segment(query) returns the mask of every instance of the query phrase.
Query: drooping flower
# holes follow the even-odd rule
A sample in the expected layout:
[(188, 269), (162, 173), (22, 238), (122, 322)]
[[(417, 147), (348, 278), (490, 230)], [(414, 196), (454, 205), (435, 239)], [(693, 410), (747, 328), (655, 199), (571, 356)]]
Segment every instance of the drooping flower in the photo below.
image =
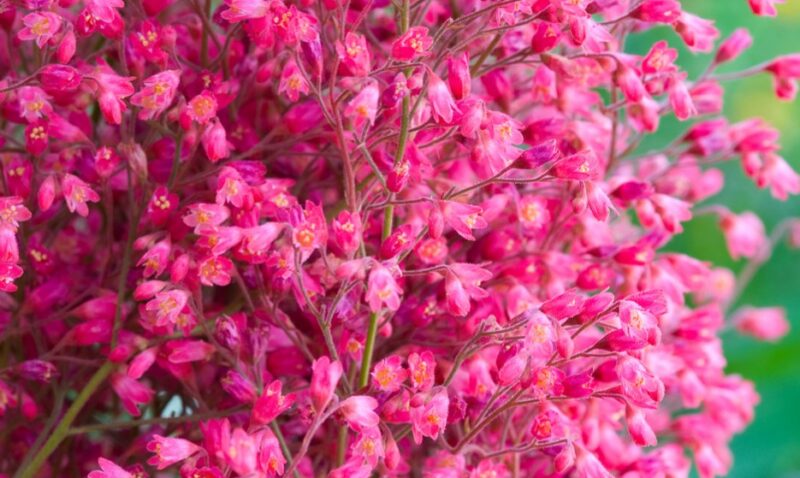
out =
[(155, 455), (149, 459), (147, 463), (157, 467), (157, 469), (162, 470), (172, 465), (188, 458), (199, 451), (200, 447), (187, 440), (179, 438), (165, 437), (158, 435), (154, 435), (152, 440), (148, 442), (146, 449)]
[(150, 120), (162, 114), (172, 103), (178, 88), (180, 81), (181, 72), (178, 70), (166, 70), (151, 76), (144, 80), (144, 87), (138, 92), (131, 97), (131, 103), (141, 108), (138, 115), (139, 119), (144, 120)]
[(62, 17), (52, 12), (42, 11), (27, 14), (22, 20), (25, 27), (18, 32), (18, 38), (21, 40), (34, 40), (39, 48), (42, 48), (54, 37), (61, 27), (62, 21)]

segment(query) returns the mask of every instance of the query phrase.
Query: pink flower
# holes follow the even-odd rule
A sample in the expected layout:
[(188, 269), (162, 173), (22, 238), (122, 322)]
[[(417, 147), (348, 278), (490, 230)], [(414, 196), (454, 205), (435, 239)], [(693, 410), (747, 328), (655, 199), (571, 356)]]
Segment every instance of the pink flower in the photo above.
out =
[(408, 376), (408, 371), (402, 367), (403, 358), (397, 355), (392, 355), (375, 364), (372, 374), (373, 384), (380, 390), (384, 392), (394, 392), (400, 389)]
[(677, 33), (679, 34), (690, 50), (700, 52), (708, 52), (712, 50), (714, 45), (714, 41), (719, 37), (719, 30), (714, 26), (712, 21), (707, 20), (683, 11), (674, 26)]
[(664, 396), (664, 385), (659, 378), (655, 376), (638, 360), (629, 356), (623, 355), (618, 359), (616, 371), (621, 383), (623, 395), (635, 405), (645, 408), (656, 408)]
[(231, 260), (226, 257), (220, 256), (212, 256), (201, 261), (198, 265), (198, 272), (201, 284), (208, 286), (225, 286), (230, 284), (234, 266)]
[(284, 67), (282, 72), (278, 91), (284, 94), (292, 102), (297, 102), (301, 95), (309, 94), (310, 88), (308, 83), (297, 65), (294, 61), (290, 60)]
[[(472, 229), (481, 229), (486, 227), (487, 223), (481, 215), (483, 209), (473, 205), (452, 201), (441, 201), (437, 204), (441, 212), (441, 217), (448, 226), (452, 227), (462, 238), (470, 240), (476, 240), (472, 233)], [(437, 238), (441, 233), (441, 226), (437, 225), (432, 235)]]
[(401, 61), (411, 61), (419, 57), (427, 55), (433, 43), (433, 39), (428, 34), (428, 29), (421, 26), (416, 26), (411, 28), (404, 34), (398, 38), (392, 43), (391, 50), (391, 54), (394, 59)]
[(60, 29), (62, 22), (62, 17), (55, 13), (49, 12), (34, 12), (26, 15), (22, 20), (25, 27), (18, 32), (18, 38), (21, 40), (34, 40), (40, 49), (53, 38)]
[(764, 16), (777, 16), (777, 11), (775, 5), (784, 3), (784, 0), (748, 0), (750, 6), (754, 14)]
[(360, 130), (364, 125), (371, 126), (374, 124), (378, 106), (379, 93), (376, 81), (369, 80), (366, 85), (362, 87), (361, 91), (349, 102), (345, 110), (345, 114), (353, 123), (354, 128)]
[(715, 63), (723, 63), (734, 60), (752, 45), (752, 37), (747, 29), (741, 28), (736, 30), (720, 45), (715, 58)]
[(770, 341), (777, 341), (786, 335), (789, 330), (789, 324), (787, 320), (785, 311), (781, 308), (774, 307), (770, 308), (756, 308), (746, 307), (736, 312), (733, 322), (740, 333), (754, 337), (761, 340)]
[(112, 388), (119, 397), (126, 411), (133, 416), (139, 416), (141, 413), (137, 405), (149, 403), (152, 399), (155, 393), (150, 387), (139, 382), (123, 373), (112, 374), (110, 381)]
[(763, 253), (763, 249), (767, 240), (762, 221), (753, 212), (746, 212), (739, 215), (730, 213), (726, 213), (721, 216), (720, 225), (724, 234), (731, 257), (735, 259), (742, 257), (753, 258), (758, 256)]
[(413, 439), (416, 444), (420, 444), (425, 436), (435, 440), (443, 434), (448, 420), (448, 409), (450, 402), (447, 392), (443, 389), (425, 398), (420, 396), (420, 404), (411, 408), (411, 419)]
[(352, 448), (353, 455), (360, 457), (372, 467), (377, 466), (379, 460), (385, 456), (383, 439), (378, 428), (365, 428), (359, 435), (358, 439)]
[(131, 97), (131, 103), (140, 107), (141, 109), (138, 116), (140, 120), (151, 120), (163, 113), (172, 103), (178, 88), (180, 81), (181, 72), (178, 70), (166, 70), (151, 76), (144, 80), (144, 88)]
[(187, 115), (194, 121), (200, 124), (205, 124), (216, 116), (218, 104), (214, 95), (208, 91), (204, 91), (190, 100), (187, 106)]
[(0, 197), (0, 228), (9, 230), (13, 232), (17, 231), (20, 222), (28, 221), (32, 216), (31, 212), (24, 206), (24, 202), (22, 198), (14, 196), (9, 196), (5, 197)]
[(247, 20), (255, 19), (266, 16), (268, 9), (268, 4), (262, 0), (225, 0), (225, 3), (228, 8), (221, 13), (222, 18), (232, 23), (235, 23)]
[(156, 434), (150, 442), (148, 442), (146, 447), (148, 451), (156, 454), (148, 460), (148, 464), (156, 466), (158, 470), (162, 470), (174, 464), (186, 459), (200, 451), (200, 447), (185, 439), (165, 437)]
[(453, 96), (457, 101), (469, 96), (471, 89), (471, 79), (469, 67), (469, 60), (468, 53), (466, 52), (459, 55), (451, 56), (447, 59), (448, 75), (448, 83)]
[(445, 274), (445, 289), (447, 301), (447, 307), (449, 312), (458, 316), (464, 316), (468, 314), (471, 308), (470, 299), (480, 299), (484, 298), (488, 295), (485, 290), (480, 288), (481, 282), (491, 279), (493, 275), (490, 271), (481, 268), (472, 264), (451, 264)]
[(371, 69), (370, 53), (364, 36), (353, 32), (347, 32), (343, 43), (339, 42), (336, 43), (336, 50), (340, 60), (351, 75), (361, 77), (367, 76)]
[(322, 413), (330, 402), (343, 372), (341, 364), (337, 361), (331, 362), (327, 355), (315, 360), (312, 366), (313, 371), (310, 391), (314, 410), (318, 413)]
[(644, 0), (631, 14), (632, 17), (645, 22), (658, 23), (673, 23), (681, 16), (681, 4), (675, 0)]
[(436, 364), (434, 356), (431, 351), (425, 351), (420, 354), (415, 352), (408, 355), (409, 373), (408, 373), (412, 387), (416, 391), (426, 391), (431, 389), (434, 385)]
[(75, 212), (84, 217), (88, 216), (89, 211), (87, 202), (98, 202), (100, 198), (99, 194), (92, 189), (83, 181), (79, 178), (71, 174), (65, 174), (62, 180), (61, 185), (62, 192), (68, 208), (71, 212)]
[(354, 395), (346, 399), (341, 403), (339, 408), (350, 427), (356, 430), (362, 430), (376, 427), (379, 423), (380, 419), (374, 411), (378, 405), (378, 401), (371, 397)]
[(398, 285), (389, 269), (378, 263), (372, 267), (369, 277), (365, 299), (373, 312), (377, 312), (385, 307), (393, 311), (398, 309), (400, 305), (400, 300), (402, 291)]
[(231, 150), (231, 145), (228, 141), (226, 131), (218, 119), (214, 118), (207, 126), (204, 131), (201, 138), (204, 151), (211, 162), (215, 163), (230, 156)]
[(352, 255), (358, 248), (361, 242), (363, 233), (360, 215), (344, 210), (332, 221), (331, 230), (333, 239), (346, 255)]
[(452, 123), (453, 119), (454, 113), (459, 111), (447, 85), (437, 76), (433, 72), (429, 72), (428, 77), (428, 98), (431, 104), (434, 116), (440, 123), (448, 124)]
[(157, 325), (165, 325), (169, 323), (176, 323), (180, 314), (187, 303), (189, 295), (186, 291), (180, 290), (173, 290), (165, 292), (160, 292), (156, 294), (154, 299), (150, 300), (146, 305), (146, 310), (155, 314)]
[(34, 122), (41, 119), (49, 117), (52, 113), (53, 109), (49, 101), (49, 98), (43, 90), (34, 86), (24, 86), (19, 89), (18, 96), (19, 105), (22, 117), (29, 122)]
[(90, 77), (96, 80), (95, 82), (98, 92), (98, 102), (102, 113), (108, 123), (116, 125), (120, 124), (122, 118), (122, 114), (128, 109), (123, 99), (133, 95), (135, 91), (130, 77), (122, 77), (113, 72), (108, 66), (100, 65), (95, 70)]
[(295, 398), (294, 394), (283, 395), (281, 390), (282, 386), (280, 380), (275, 380), (267, 386), (263, 393), (256, 401), (253, 407), (251, 419), (255, 424), (268, 424), (278, 416), (293, 405)]
[(110, 460), (101, 457), (97, 459), (102, 471), (93, 471), (88, 474), (88, 478), (133, 478), (133, 474), (127, 471)]

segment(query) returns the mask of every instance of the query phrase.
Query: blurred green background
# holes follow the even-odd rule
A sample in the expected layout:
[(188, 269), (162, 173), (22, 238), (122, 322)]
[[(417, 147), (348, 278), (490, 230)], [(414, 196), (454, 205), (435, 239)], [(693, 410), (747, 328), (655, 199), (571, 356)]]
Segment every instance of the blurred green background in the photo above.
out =
[[(728, 370), (754, 381), (762, 400), (757, 409), (754, 423), (733, 441), (734, 466), (729, 476), (737, 478), (779, 478), (800, 477), (800, 292), (800, 273), (795, 272), (800, 265), (800, 251), (789, 250), (783, 242), (763, 267), (741, 298), (738, 305), (779, 306), (786, 308), (792, 329), (789, 335), (777, 344), (763, 343), (730, 332), (725, 335), (725, 350), (729, 363)], [(720, 72), (737, 71), (780, 55), (800, 51), (800, 0), (791, 0), (780, 6), (778, 18), (755, 17), (751, 12), (746, 0), (682, 0), (684, 9), (705, 18), (714, 19), (724, 38), (739, 26), (748, 28), (755, 40), (752, 48), (736, 61), (721, 68)], [(786, 103), (775, 99), (770, 75), (759, 76), (726, 84), (725, 115), (733, 122), (756, 116), (763, 118), (782, 131), (782, 154), (795, 169), (800, 171), (800, 102)], [(723, 203), (736, 212), (751, 210), (761, 215), (769, 231), (785, 217), (800, 216), (800, 197), (778, 203), (767, 191), (757, 189), (743, 173), (739, 163), (724, 165), (726, 185), (722, 193), (710, 201)], [(694, 220), (687, 225), (685, 233), (673, 240), (670, 247), (738, 272), (745, 261), (734, 262), (729, 257), (715, 218), (706, 216)], [(708, 66), (710, 55), (688, 53), (677, 35), (667, 27), (654, 31), (629, 37), (627, 48), (642, 55), (656, 39), (664, 38), (681, 52), (677, 62), (694, 78)], [(641, 147), (642, 151), (663, 147), (688, 127), (671, 119), (662, 123), (662, 128)]]

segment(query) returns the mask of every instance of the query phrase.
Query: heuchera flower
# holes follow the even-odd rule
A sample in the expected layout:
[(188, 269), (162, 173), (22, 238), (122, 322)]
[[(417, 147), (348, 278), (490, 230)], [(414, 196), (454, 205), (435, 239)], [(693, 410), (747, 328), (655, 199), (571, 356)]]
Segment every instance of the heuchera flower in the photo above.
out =
[[(800, 193), (800, 179), (775, 127), (756, 117), (728, 122), (723, 106), (729, 81), (756, 75), (769, 76), (777, 99), (794, 100), (799, 89), (800, 54), (792, 53), (740, 68), (760, 40), (741, 27), (722, 40), (713, 18), (702, 18), (681, 0), (531, 0), (488, 2), (353, 0), (226, 0), (219, 2), (92, 0), (0, 0), (0, 130), (2, 195), (0, 199), (0, 446), (0, 477), (87, 474), (91, 478), (129, 478), (156, 475), (198, 478), (269, 478), (285, 476), (510, 478), (514, 476), (651, 478), (722, 475), (733, 465), (729, 444), (752, 420), (759, 398), (751, 382), (726, 372), (724, 331), (775, 342), (788, 332), (791, 316), (779, 307), (739, 305), (750, 277), (787, 235), (792, 249), (800, 247), (800, 220), (791, 218), (768, 229), (755, 212), (731, 212), (723, 201), (727, 163), (737, 163), (753, 184), (734, 184), (740, 196), (761, 187), (782, 201)], [(741, 275), (686, 254), (676, 237), (708, 213), (714, 215), (732, 257), (746, 262)], [(737, 0), (759, 16), (777, 15), (780, 0)], [(678, 42), (694, 54), (708, 53), (703, 73), (686, 71)], [(686, 124), (679, 136), (669, 136), (670, 115)], [(675, 31), (651, 44), (652, 29)], [(645, 153), (641, 144), (665, 145)]]
[(428, 34), (427, 28), (420, 26), (416, 26), (411, 28), (401, 36), (394, 41), (391, 47), (391, 53), (393, 58), (400, 61), (410, 61), (427, 54), (433, 43), (433, 39)]
[(175, 96), (180, 80), (181, 71), (177, 70), (167, 70), (149, 77), (144, 80), (144, 87), (138, 92), (131, 97), (131, 103), (141, 108), (138, 117), (143, 120), (149, 120), (158, 116), (171, 105)]
[(54, 12), (33, 12), (23, 17), (22, 21), (25, 27), (19, 31), (17, 35), (20, 40), (34, 40), (40, 49), (54, 37), (61, 27), (62, 21), (62, 17)]
[(159, 435), (154, 435), (152, 440), (147, 445), (147, 450), (154, 453), (154, 456), (148, 460), (149, 464), (154, 465), (160, 470), (164, 469), (176, 463), (186, 459), (200, 450), (198, 446), (187, 440), (179, 438), (164, 437)]

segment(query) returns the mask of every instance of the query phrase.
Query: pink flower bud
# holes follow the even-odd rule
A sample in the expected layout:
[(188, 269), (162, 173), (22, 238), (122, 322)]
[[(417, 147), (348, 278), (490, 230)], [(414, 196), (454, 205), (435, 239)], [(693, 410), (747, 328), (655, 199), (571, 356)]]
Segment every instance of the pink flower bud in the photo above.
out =
[(39, 79), (41, 87), (49, 93), (55, 93), (68, 92), (76, 90), (82, 81), (82, 76), (78, 70), (73, 67), (65, 65), (50, 64), (43, 67), (39, 70)]
[(737, 311), (733, 319), (733, 322), (740, 333), (754, 337), (761, 340), (770, 341), (777, 341), (786, 335), (789, 330), (789, 324), (787, 320), (785, 311), (781, 308), (754, 308), (748, 307)]
[(718, 51), (715, 58), (715, 63), (722, 63), (735, 60), (741, 53), (749, 48), (752, 44), (752, 38), (748, 30), (743, 28), (741, 28), (736, 30), (723, 42)]
[(49, 210), (55, 200), (56, 192), (56, 183), (53, 176), (47, 176), (41, 184), (37, 196), (38, 207), (41, 211), (45, 211)]
[(324, 356), (313, 362), (313, 369), (310, 392), (314, 409), (317, 413), (322, 413), (325, 409), (332, 398), (336, 387), (343, 372), (341, 364), (337, 361), (331, 362), (328, 357)]
[(630, 16), (644, 22), (653, 23), (671, 23), (677, 21), (681, 14), (681, 6), (679, 2), (675, 0), (646, 0), (631, 12)]
[(467, 51), (461, 54), (449, 57), (447, 61), (448, 73), (448, 83), (451, 91), (455, 99), (459, 100), (469, 96), (471, 89), (471, 79), (469, 67), (469, 60)]
[(533, 52), (538, 54), (550, 51), (558, 44), (561, 38), (561, 30), (558, 24), (547, 22), (539, 22), (534, 25), (534, 33), (531, 41), (531, 45)]

